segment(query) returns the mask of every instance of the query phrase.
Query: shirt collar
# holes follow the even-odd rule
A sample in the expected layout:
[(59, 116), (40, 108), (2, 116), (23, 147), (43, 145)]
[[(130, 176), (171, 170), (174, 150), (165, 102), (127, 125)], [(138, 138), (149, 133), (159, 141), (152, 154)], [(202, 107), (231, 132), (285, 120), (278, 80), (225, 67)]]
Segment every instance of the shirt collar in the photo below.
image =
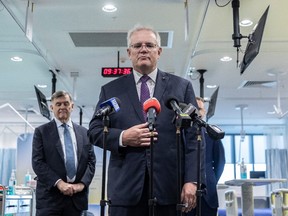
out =
[[(61, 127), (63, 123), (59, 120), (56, 118), (54, 118), (55, 122), (56, 122), (57, 128)], [(70, 117), (69, 119), (66, 123), (69, 127), (73, 128), (72, 121)]]
[[(139, 84), (140, 79), (143, 75), (137, 71), (133, 69), (133, 73), (136, 85), (138, 82)], [(156, 81), (157, 73), (158, 69), (157, 68), (150, 73), (148, 75), (153, 82), (155, 83)]]

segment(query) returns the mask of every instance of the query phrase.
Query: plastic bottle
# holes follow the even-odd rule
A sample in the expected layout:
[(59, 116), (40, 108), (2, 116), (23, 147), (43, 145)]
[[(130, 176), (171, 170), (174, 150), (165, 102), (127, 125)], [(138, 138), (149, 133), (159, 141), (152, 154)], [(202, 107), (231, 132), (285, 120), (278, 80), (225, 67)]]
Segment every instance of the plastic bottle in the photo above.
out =
[(11, 175), (9, 181), (8, 194), (10, 195), (14, 195), (15, 193), (16, 177), (16, 171), (13, 169), (11, 173)]
[(28, 169), (24, 179), (24, 185), (26, 186), (30, 186), (31, 176), (30, 172), (29, 171)]
[(244, 162), (244, 158), (243, 157), (240, 165), (240, 175), (241, 179), (247, 179), (247, 168)]

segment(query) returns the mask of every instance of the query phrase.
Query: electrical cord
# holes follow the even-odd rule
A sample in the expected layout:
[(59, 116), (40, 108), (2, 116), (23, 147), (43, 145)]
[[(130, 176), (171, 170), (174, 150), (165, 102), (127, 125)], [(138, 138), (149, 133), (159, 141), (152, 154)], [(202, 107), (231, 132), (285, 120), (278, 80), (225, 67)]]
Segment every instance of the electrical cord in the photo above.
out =
[(215, 0), (215, 4), (219, 7), (225, 7), (232, 1), (230, 0), (226, 3), (227, 4), (221, 5), (218, 3), (218, 0)]

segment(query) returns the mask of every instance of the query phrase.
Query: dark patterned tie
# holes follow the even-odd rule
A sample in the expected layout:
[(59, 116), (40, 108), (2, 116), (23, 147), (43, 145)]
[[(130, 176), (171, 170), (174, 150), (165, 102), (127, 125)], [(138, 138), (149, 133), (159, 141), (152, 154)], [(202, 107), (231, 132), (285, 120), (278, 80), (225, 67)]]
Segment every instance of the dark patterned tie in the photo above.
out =
[[(149, 88), (148, 87), (147, 82), (150, 78), (149, 76), (145, 75), (143, 75), (140, 79), (141, 83), (140, 96), (140, 100), (142, 107), (143, 108), (143, 104), (146, 100), (150, 98)], [(143, 114), (145, 121), (147, 116), (146, 113), (146, 111), (145, 113), (143, 109), (143, 112)]]
[(75, 160), (73, 145), (71, 135), (69, 131), (68, 126), (67, 124), (62, 124), (62, 125), (64, 128), (64, 141), (65, 149), (66, 159), (65, 164), (66, 166), (67, 176), (71, 179), (76, 175)]

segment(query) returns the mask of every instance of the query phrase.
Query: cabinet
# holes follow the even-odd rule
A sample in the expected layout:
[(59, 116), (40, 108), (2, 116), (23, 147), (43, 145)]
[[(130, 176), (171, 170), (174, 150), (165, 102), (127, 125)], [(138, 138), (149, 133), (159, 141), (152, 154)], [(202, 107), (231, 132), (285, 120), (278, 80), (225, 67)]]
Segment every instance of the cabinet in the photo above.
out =
[(33, 190), (29, 188), (25, 187), (17, 187), (16, 194), (14, 195), (8, 195), (6, 190), (5, 187), (2, 187), (3, 190), (1, 191), (0, 198), (0, 215), (3, 216), (32, 216), (33, 202)]

